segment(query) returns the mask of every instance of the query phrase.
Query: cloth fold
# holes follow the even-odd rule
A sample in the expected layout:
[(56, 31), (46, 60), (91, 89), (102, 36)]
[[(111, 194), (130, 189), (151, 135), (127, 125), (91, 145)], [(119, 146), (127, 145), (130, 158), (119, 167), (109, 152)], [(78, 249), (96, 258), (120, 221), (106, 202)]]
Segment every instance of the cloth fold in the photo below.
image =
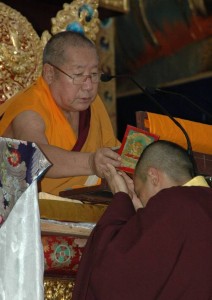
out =
[(7, 219), (3, 224), (0, 230), (0, 296), (0, 300), (44, 300), (44, 295), (43, 280), (44, 264), (43, 249), (41, 241), (40, 224), (40, 218), (37, 197), (37, 185), (35, 180), (21, 196), (10, 213)]
[(41, 241), (40, 216), (38, 202), (37, 180), (39, 179), (50, 164), (38, 147), (34, 143), (0, 137), (0, 226), (0, 300), (44, 300), (43, 281), (44, 263), (42, 242)]

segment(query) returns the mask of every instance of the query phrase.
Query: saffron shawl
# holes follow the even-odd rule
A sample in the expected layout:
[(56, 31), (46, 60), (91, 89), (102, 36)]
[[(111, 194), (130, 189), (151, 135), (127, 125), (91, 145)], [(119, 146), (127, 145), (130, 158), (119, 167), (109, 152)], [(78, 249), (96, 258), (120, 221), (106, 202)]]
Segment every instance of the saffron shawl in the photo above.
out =
[[(81, 113), (80, 117), (81, 126), (79, 137), (77, 138), (72, 128), (63, 113), (57, 105), (52, 97), (48, 86), (42, 77), (40, 77), (33, 85), (16, 95), (0, 106), (0, 115), (1, 119), (0, 124), (0, 136), (3, 134), (9, 125), (17, 115), (26, 110), (31, 110), (40, 114), (45, 123), (46, 130), (45, 133), (49, 144), (70, 151), (95, 152), (99, 147), (114, 147), (119, 145), (119, 141), (115, 137), (109, 117), (105, 108), (99, 96), (97, 96), (91, 105), (88, 111)], [(79, 176), (77, 177), (61, 178), (57, 179), (47, 178), (42, 179), (41, 184), (41, 191), (57, 195), (64, 189), (78, 187), (84, 185), (88, 177), (86, 176)]]

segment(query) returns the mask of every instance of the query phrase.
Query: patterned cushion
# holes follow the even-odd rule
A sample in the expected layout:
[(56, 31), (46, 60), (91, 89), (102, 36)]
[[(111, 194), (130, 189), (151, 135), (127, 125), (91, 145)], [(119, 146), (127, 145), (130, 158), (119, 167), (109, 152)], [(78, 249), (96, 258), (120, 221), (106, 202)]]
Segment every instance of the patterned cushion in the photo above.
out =
[(44, 250), (45, 264), (45, 275), (64, 275), (75, 276), (78, 269), (79, 262), (86, 243), (88, 239), (73, 237), (61, 236), (57, 236), (51, 235), (53, 236), (42, 236), (42, 241)]

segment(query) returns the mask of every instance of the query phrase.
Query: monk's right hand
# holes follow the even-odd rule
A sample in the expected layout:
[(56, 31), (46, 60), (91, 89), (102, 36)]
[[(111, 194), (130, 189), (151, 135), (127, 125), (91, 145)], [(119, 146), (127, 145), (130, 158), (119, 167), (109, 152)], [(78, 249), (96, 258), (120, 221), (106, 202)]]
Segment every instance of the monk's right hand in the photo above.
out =
[(114, 194), (120, 192), (124, 192), (128, 194), (129, 194), (129, 190), (125, 179), (123, 176), (123, 172), (119, 171), (116, 170), (115, 167), (110, 164), (107, 164), (107, 168), (104, 172), (104, 176), (107, 181), (111, 191)]
[(114, 168), (115, 167), (107, 163), (107, 168), (108, 168), (105, 172), (104, 170), (104, 175), (113, 194), (120, 192), (124, 192), (127, 193), (130, 197), (132, 201), (132, 202), (136, 212), (138, 209), (143, 207), (141, 202), (139, 198), (137, 196), (134, 190), (134, 186), (133, 179), (126, 174), (126, 173), (122, 171), (118, 171)]
[(107, 169), (107, 164), (110, 164), (115, 167), (115, 168), (120, 166), (121, 164), (121, 159), (120, 155), (111, 149), (109, 148), (101, 148), (96, 151), (96, 152), (91, 154), (89, 162), (91, 170), (95, 174), (99, 177), (104, 178), (104, 173)]

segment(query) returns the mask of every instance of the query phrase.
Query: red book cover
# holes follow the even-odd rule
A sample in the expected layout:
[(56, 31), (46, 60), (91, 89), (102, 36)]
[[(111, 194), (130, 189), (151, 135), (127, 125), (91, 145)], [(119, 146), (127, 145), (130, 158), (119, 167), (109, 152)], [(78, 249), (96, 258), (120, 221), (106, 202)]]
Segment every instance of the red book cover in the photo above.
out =
[(129, 173), (133, 174), (137, 162), (142, 152), (146, 146), (153, 142), (158, 140), (159, 136), (156, 135), (148, 132), (136, 127), (129, 125), (128, 124), (123, 138), (122, 144), (118, 152), (121, 156), (122, 160), (122, 166), (118, 169), (120, 169), (128, 173)]

